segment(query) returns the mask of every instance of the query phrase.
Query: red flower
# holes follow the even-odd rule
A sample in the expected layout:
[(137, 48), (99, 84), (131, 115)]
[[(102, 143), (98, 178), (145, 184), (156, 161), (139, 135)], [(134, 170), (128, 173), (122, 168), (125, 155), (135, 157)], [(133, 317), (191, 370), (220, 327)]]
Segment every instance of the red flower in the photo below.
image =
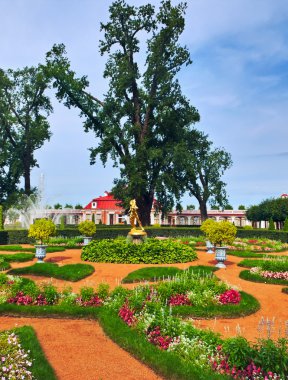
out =
[(221, 294), (219, 298), (219, 302), (223, 304), (230, 304), (228, 303), (236, 304), (240, 303), (241, 299), (241, 296), (239, 292), (235, 290), (231, 289), (230, 289)]
[(176, 294), (171, 296), (168, 302), (168, 305), (174, 306), (187, 305), (191, 305), (191, 302), (188, 297), (184, 294)]

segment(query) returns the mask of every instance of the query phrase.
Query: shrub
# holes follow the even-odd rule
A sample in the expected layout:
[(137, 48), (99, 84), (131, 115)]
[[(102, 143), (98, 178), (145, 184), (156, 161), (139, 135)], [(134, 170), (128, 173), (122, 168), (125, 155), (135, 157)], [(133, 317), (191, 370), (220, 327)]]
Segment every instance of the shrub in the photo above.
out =
[(81, 258), (86, 261), (97, 262), (126, 263), (150, 263), (157, 264), (164, 263), (187, 262), (195, 260), (197, 256), (193, 247), (170, 240), (165, 240), (147, 239), (145, 243), (141, 244), (129, 244), (123, 239), (109, 240), (92, 241), (88, 246), (83, 247)]
[(79, 222), (78, 228), (79, 232), (85, 236), (90, 237), (91, 237), (95, 234), (96, 230), (96, 224), (91, 221), (87, 220), (80, 223)]
[(219, 222), (216, 222), (212, 223), (207, 227), (207, 231), (206, 234), (209, 240), (210, 241), (215, 245), (229, 244), (233, 243), (235, 239), (237, 231), (237, 228), (231, 223), (227, 221), (223, 221)]
[(228, 355), (228, 362), (230, 365), (234, 365), (240, 368), (244, 368), (250, 363), (253, 351), (249, 344), (249, 342), (243, 337), (239, 336), (237, 337), (229, 338), (224, 341), (222, 347), (223, 352), (227, 355)]
[(28, 237), (31, 237), (36, 239), (36, 241), (40, 241), (41, 245), (43, 241), (47, 241), (48, 240), (50, 236), (55, 235), (56, 231), (56, 227), (54, 223), (49, 219), (39, 219), (34, 222), (34, 224), (30, 226), (28, 234)]
[(201, 232), (202, 230), (206, 236), (211, 227), (212, 226), (216, 223), (218, 223), (213, 219), (207, 219), (201, 224), (200, 228)]

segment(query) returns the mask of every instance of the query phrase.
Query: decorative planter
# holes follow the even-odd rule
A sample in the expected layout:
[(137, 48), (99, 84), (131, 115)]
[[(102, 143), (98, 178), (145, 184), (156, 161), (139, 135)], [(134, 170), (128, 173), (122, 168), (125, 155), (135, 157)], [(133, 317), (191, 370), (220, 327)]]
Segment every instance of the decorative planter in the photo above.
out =
[(83, 237), (83, 242), (84, 246), (89, 244), (91, 242), (92, 238), (93, 237)]
[(212, 254), (214, 253), (213, 249), (214, 247), (212, 243), (208, 240), (206, 242), (207, 253)]
[(39, 260), (36, 262), (40, 263), (44, 263), (43, 259), (46, 257), (46, 251), (47, 245), (35, 245), (36, 252), (35, 255), (35, 257)]
[(226, 268), (226, 264), (225, 266), (224, 262), (226, 259), (226, 253), (227, 247), (222, 247), (223, 246), (219, 247), (215, 247), (215, 258), (217, 261), (216, 267), (221, 268)]

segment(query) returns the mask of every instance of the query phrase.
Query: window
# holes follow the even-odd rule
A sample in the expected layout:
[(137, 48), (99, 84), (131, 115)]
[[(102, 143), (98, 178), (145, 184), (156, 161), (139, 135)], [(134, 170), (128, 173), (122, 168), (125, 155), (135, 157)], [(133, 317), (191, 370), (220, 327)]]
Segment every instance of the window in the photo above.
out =
[(92, 202), (92, 208), (97, 208), (97, 202)]

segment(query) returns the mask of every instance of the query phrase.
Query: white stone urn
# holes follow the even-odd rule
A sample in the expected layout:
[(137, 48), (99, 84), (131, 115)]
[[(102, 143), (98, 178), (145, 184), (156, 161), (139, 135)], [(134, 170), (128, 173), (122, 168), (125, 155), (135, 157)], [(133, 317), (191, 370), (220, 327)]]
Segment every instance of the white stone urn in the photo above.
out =
[(224, 263), (226, 259), (226, 255), (227, 247), (219, 246), (217, 247), (215, 247), (215, 258), (217, 261), (216, 267), (221, 268), (226, 268), (226, 265)]
[(92, 240), (92, 237), (84, 236), (83, 238), (83, 242), (84, 246), (89, 244)]
[(209, 254), (213, 254), (214, 252), (213, 250), (214, 246), (208, 239), (206, 242), (207, 253)]
[(46, 251), (47, 245), (39, 244), (40, 245), (35, 245), (35, 247), (36, 251), (35, 256), (38, 260), (37, 263), (44, 263), (43, 259), (46, 257)]

